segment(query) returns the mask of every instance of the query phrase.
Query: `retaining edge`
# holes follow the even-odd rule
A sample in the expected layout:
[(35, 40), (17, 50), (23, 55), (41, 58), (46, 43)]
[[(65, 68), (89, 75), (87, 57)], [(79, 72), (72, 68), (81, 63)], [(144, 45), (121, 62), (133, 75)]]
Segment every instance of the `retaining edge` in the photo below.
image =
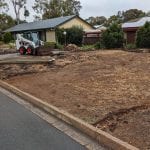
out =
[(38, 98), (35, 97), (27, 93), (22, 91), (15, 87), (1, 80), (0, 81), (0, 86), (5, 89), (15, 94), (25, 100), (31, 103), (41, 109), (51, 114), (69, 124), (78, 129), (82, 132), (88, 135), (92, 138), (99, 142), (99, 143), (104, 145), (114, 150), (139, 150), (139, 149), (111, 135), (110, 134), (103, 131), (94, 127), (91, 125), (85, 122), (80, 119), (75, 117), (67, 112), (66, 112), (63, 110), (59, 109), (56, 107), (45, 102), (44, 102)]
[(54, 61), (54, 59), (50, 59), (52, 60), (2, 60), (1, 59), (0, 64), (44, 64), (53, 63)]

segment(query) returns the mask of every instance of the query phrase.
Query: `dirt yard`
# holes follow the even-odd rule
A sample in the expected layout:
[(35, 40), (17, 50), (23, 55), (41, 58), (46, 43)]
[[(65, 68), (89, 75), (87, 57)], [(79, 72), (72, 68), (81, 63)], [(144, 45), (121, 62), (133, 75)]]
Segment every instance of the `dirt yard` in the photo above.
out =
[(131, 53), (117, 50), (119, 51), (96, 51), (86, 52), (68, 53), (62, 58), (57, 59), (55, 65), (47, 72), (22, 75), (9, 78), (7, 82), (33, 95), (42, 99), (47, 102), (67, 111), (76, 116), (113, 135), (143, 150), (146, 149), (150, 149), (150, 53)]

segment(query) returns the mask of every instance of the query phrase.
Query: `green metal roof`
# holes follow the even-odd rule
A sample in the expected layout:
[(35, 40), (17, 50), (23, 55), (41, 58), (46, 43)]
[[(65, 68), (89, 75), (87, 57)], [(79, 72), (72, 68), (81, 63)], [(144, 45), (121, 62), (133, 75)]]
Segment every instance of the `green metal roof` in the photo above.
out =
[(5, 32), (14, 32), (29, 31), (33, 30), (46, 29), (51, 29), (55, 28), (60, 25), (76, 17), (75, 15), (71, 15), (73, 16), (68, 16), (55, 18), (51, 19), (43, 20), (33, 22), (20, 24), (10, 28), (4, 31)]

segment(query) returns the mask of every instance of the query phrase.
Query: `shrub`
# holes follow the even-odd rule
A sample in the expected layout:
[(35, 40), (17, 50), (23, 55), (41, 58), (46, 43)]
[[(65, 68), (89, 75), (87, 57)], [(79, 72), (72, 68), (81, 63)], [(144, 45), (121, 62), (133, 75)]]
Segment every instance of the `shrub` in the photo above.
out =
[(136, 46), (139, 48), (150, 48), (150, 23), (148, 22), (146, 22), (144, 26), (138, 29), (140, 30), (137, 31), (136, 42)]
[[(74, 44), (80, 46), (82, 43), (83, 32), (83, 28), (78, 26), (73, 26), (73, 27), (66, 29), (58, 29), (56, 30), (56, 34), (58, 42), (59, 43), (64, 45), (66, 41), (67, 44)], [(66, 39), (65, 39), (64, 30), (67, 34), (66, 35)]]
[(5, 43), (2, 41), (0, 41), (0, 45), (3, 45)]
[(94, 46), (95, 49), (103, 49), (104, 47), (102, 43), (101, 42), (97, 42)]
[(95, 49), (94, 45), (83, 45), (81, 48), (81, 50), (86, 51), (94, 50)]
[(106, 31), (102, 33), (102, 43), (105, 47), (106, 48), (110, 49), (111, 48), (119, 48), (123, 47), (123, 32), (121, 26), (115, 23), (113, 23)]
[(57, 42), (55, 48), (58, 49), (63, 49), (63, 45), (62, 45), (58, 43)]
[(1, 33), (0, 34), (0, 41), (3, 41), (3, 37)]
[(45, 42), (44, 45), (44, 47), (50, 48), (54, 48), (53, 49), (56, 47), (56, 43), (54, 42)]
[(128, 44), (124, 47), (129, 50), (136, 49), (136, 45), (134, 44)]
[(6, 32), (3, 37), (3, 41), (6, 43), (8, 43), (12, 41), (13, 39), (14, 41), (14, 39), (10, 32)]

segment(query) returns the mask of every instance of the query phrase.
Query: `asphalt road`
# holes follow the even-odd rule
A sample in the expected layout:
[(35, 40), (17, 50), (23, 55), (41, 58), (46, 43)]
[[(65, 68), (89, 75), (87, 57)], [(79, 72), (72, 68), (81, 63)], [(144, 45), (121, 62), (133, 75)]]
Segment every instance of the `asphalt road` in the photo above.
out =
[(12, 100), (8, 97), (0, 92), (0, 150), (85, 150), (85, 148), (66, 135), (49, 124), (37, 116), (33, 113), (26, 109), (24, 107)]

